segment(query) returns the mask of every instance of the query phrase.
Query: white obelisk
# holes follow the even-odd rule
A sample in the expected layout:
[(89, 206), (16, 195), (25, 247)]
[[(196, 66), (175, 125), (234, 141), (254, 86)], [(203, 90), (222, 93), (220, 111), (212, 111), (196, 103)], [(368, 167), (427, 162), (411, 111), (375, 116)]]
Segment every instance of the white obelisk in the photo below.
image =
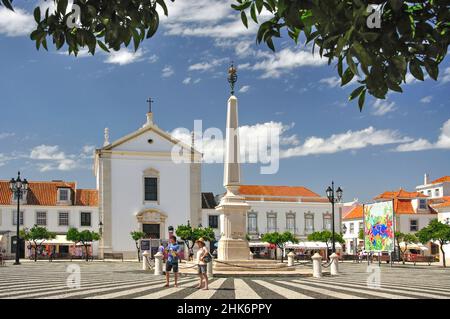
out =
[(232, 64), (229, 70), (229, 80), (232, 89), (230, 97), (228, 101), (227, 116), (225, 159), (224, 164), (224, 186), (227, 192), (220, 202), (216, 209), (220, 214), (221, 236), (218, 247), (218, 260), (227, 261), (231, 261), (248, 260), (250, 253), (249, 246), (246, 237), (246, 216), (250, 206), (243, 197), (239, 196), (240, 178), (240, 162), (238, 122), (238, 103), (237, 99), (234, 95), (234, 84), (237, 79), (236, 70)]

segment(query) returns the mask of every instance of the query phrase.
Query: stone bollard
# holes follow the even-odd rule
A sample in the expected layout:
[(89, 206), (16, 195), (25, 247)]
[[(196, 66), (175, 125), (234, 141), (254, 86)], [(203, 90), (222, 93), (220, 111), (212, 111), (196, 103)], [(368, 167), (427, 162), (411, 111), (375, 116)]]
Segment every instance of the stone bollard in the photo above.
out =
[(254, 255), (250, 250), (249, 256), (249, 260), (253, 260), (254, 259)]
[(142, 254), (142, 270), (149, 270), (150, 268), (150, 266), (148, 262), (148, 256), (150, 256), (150, 253), (148, 251), (144, 251)]
[(288, 266), (292, 266), (290, 267), (294, 266), (294, 263), (295, 253), (291, 252), (287, 255), (288, 259)]
[(321, 278), (322, 276), (322, 266), (321, 261), (322, 263), (322, 257), (320, 254), (316, 253), (310, 258), (313, 260), (313, 277), (317, 278)]
[(160, 252), (158, 252), (158, 253), (154, 255), (155, 261), (155, 266), (154, 275), (162, 275), (163, 273), (163, 257), (164, 255)]
[(330, 259), (331, 263), (330, 268), (330, 274), (334, 276), (338, 275), (339, 274), (338, 265), (338, 255), (334, 253), (331, 256), (330, 254)]
[(207, 263), (207, 274), (209, 278), (212, 278), (213, 276), (213, 259), (214, 261), (213, 257), (209, 263)]

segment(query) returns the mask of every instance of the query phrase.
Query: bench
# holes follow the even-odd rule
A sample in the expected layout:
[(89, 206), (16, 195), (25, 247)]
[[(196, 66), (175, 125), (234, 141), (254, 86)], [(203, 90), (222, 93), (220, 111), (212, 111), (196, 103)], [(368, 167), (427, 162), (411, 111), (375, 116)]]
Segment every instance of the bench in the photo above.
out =
[(121, 259), (123, 263), (123, 253), (104, 253), (104, 255), (103, 260), (110, 259)]
[(434, 256), (426, 256), (410, 254), (408, 255), (406, 255), (405, 261), (413, 262), (415, 267), (417, 262), (423, 262), (428, 263), (429, 267), (430, 266), (432, 262), (436, 261)]
[[(86, 258), (86, 256), (81, 256), (71, 255), (70, 260), (73, 261), (71, 260), (76, 259), (85, 260)], [(94, 260), (94, 256), (90, 255), (89, 257), (88, 255), (88, 262), (89, 260), (92, 261)]]

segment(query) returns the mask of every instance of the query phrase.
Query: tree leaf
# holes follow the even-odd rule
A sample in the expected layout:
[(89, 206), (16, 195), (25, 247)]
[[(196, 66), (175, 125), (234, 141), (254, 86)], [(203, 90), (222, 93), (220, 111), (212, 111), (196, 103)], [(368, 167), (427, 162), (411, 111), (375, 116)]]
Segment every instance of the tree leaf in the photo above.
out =
[(39, 24), (40, 23), (41, 15), (40, 7), (38, 5), (35, 9), (33, 15), (34, 13), (34, 18), (36, 22), (37, 23)]
[(424, 76), (419, 60), (415, 59), (414, 59), (410, 61), (409, 65), (409, 69), (411, 73), (415, 78), (419, 80), (424, 81)]
[(341, 79), (341, 87), (347, 84), (353, 79), (354, 75), (354, 74), (350, 68), (347, 68), (343, 75)]
[(248, 21), (245, 11), (242, 11), (241, 14), (241, 19), (245, 27), (248, 29)]
[(366, 93), (367, 89), (363, 90), (359, 96), (358, 103), (358, 104), (360, 111), (361, 112), (364, 106)]
[(360, 95), (363, 91), (365, 88), (364, 84), (363, 86), (361, 86), (357, 88), (351, 93), (349, 97), (349, 101), (353, 100), (354, 99)]

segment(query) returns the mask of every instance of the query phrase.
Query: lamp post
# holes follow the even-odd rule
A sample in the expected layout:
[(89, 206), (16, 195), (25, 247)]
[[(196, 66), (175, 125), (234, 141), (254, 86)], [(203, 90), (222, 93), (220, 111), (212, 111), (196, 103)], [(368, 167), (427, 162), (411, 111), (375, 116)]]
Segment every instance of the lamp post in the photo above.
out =
[(335, 242), (335, 203), (340, 202), (342, 198), (343, 191), (340, 187), (335, 191), (334, 185), (334, 181), (332, 181), (332, 185), (327, 188), (326, 193), (329, 201), (332, 205), (332, 253), (336, 253)]
[(17, 225), (16, 232), (16, 250), (15, 261), (14, 265), (20, 265), (19, 257), (20, 245), (20, 238), (19, 234), (20, 230), (20, 201), (23, 196), (23, 195), (28, 189), (28, 181), (25, 179), (22, 181), (20, 177), (20, 172), (19, 170), (17, 179), (12, 178), (10, 181), (10, 189), (17, 199), (17, 212), (16, 227)]

